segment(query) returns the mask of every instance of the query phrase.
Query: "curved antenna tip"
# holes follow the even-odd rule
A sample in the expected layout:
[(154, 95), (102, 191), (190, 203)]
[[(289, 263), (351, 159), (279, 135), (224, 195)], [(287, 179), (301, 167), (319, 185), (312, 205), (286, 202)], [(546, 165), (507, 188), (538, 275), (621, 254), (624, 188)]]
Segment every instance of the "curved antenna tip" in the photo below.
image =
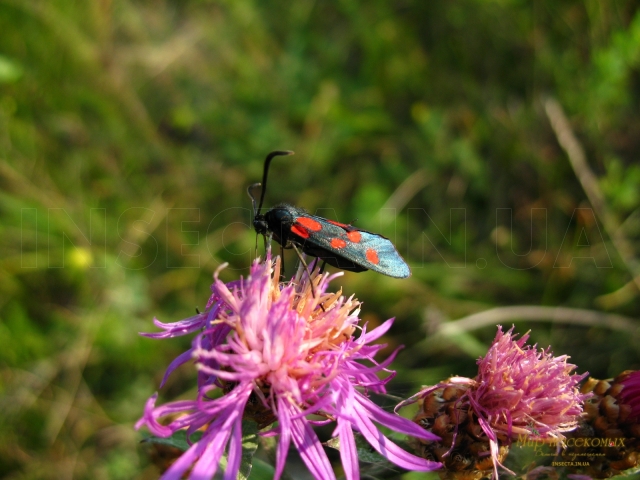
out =
[(268, 157), (282, 156), (286, 156), (295, 154), (295, 152), (293, 151), (287, 150), (284, 150), (280, 151), (274, 151), (268, 154)]
[[(295, 154), (293, 151), (285, 150), (281, 151), (273, 151), (267, 155), (264, 164), (264, 168), (263, 175), (261, 196), (256, 208), (254, 203), (254, 211), (256, 216), (260, 214), (263, 203), (266, 190), (268, 172), (270, 163), (273, 158), (277, 156), (287, 156)], [(253, 196), (250, 194), (253, 201)]]

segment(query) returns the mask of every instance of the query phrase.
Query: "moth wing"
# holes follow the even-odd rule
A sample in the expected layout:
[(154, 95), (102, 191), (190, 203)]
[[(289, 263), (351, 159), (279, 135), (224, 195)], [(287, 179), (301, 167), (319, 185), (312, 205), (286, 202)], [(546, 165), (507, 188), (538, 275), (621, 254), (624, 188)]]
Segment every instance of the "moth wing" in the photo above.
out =
[[(307, 214), (302, 218), (296, 219), (293, 224), (298, 228), (305, 228), (308, 235), (304, 240), (304, 244), (309, 244), (332, 253), (337, 257), (338, 263), (340, 257), (348, 260), (364, 269), (369, 269), (385, 275), (397, 278), (406, 278), (411, 275), (411, 271), (390, 240), (383, 236), (319, 217)], [(314, 229), (306, 228), (314, 225)], [(321, 228), (315, 228), (316, 224)]]

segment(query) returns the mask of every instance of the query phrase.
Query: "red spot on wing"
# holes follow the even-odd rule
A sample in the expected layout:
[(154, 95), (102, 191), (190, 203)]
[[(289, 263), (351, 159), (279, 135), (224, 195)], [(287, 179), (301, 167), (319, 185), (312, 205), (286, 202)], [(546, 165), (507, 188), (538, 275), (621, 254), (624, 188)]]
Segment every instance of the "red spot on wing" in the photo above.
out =
[(307, 217), (299, 217), (295, 219), (295, 223), (303, 227), (308, 230), (315, 231), (319, 231), (322, 229), (322, 225), (317, 221)]
[(306, 228), (294, 224), (291, 228), (291, 232), (298, 236), (302, 238), (309, 238), (310, 235), (308, 230)]
[(346, 243), (344, 240), (337, 238), (333, 238), (330, 243), (331, 247), (337, 249), (342, 249), (342, 248), (346, 247)]
[(366, 257), (369, 262), (377, 265), (379, 262), (379, 258), (376, 250), (375, 250), (371, 248), (366, 250)]
[(350, 241), (354, 243), (359, 243), (361, 240), (361, 233), (355, 230), (347, 233), (347, 236)]
[(328, 220), (326, 221), (334, 225), (344, 228), (348, 228), (350, 226), (336, 221), (330, 220)]

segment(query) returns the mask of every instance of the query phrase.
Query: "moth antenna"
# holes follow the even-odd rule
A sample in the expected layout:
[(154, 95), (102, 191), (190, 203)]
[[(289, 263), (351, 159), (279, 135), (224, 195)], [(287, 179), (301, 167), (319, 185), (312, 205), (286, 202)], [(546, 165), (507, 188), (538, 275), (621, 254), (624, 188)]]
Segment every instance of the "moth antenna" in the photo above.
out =
[(260, 187), (262, 185), (259, 183), (255, 183), (250, 185), (247, 189), (247, 193), (250, 198), (252, 202), (252, 205), (254, 216), (256, 215), (257, 205), (256, 199), (255, 198), (253, 192), (256, 188)]
[(262, 207), (266, 191), (267, 183), (268, 172), (271, 161), (274, 157), (279, 156), (287, 156), (295, 153), (292, 151), (273, 151), (267, 155), (264, 165), (263, 178), (262, 183), (262, 187), (260, 199), (257, 209), (255, 211), (255, 215), (259, 215)]

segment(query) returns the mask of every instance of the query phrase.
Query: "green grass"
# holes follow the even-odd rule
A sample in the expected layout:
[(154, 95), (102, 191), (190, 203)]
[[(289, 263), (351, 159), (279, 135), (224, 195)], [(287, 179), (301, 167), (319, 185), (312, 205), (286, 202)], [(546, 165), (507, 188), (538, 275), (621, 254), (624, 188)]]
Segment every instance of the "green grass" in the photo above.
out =
[[(343, 289), (364, 301), (363, 316), (374, 325), (394, 315), (398, 319), (386, 342), (409, 347), (393, 364), (400, 374), (389, 387), (402, 394), (451, 374), (474, 376), (475, 360), (495, 334), (495, 326), (468, 329), (458, 335), (432, 337), (439, 324), (494, 307), (514, 305), (563, 306), (637, 318), (640, 300), (633, 276), (639, 275), (640, 199), (639, 189), (640, 15), (635, 2), (492, 1), (426, 2), (341, 1), (337, 2), (113, 0), (87, 2), (63, 0), (1, 0), (0, 9), (0, 471), (9, 479), (157, 478), (157, 472), (138, 445), (141, 435), (132, 429), (147, 397), (157, 390), (165, 365), (188, 345), (188, 338), (158, 342), (137, 336), (140, 331), (153, 331), (152, 317), (171, 322), (188, 316), (206, 304), (212, 272), (224, 261), (231, 264), (221, 275), (226, 281), (246, 272), (255, 242), (246, 187), (260, 178), (264, 156), (274, 149), (294, 149), (296, 156), (274, 160), (266, 203), (288, 201), (328, 217), (379, 232), (393, 239), (414, 270), (411, 279), (401, 282), (370, 273), (344, 275)], [(640, 365), (636, 328), (619, 331), (606, 326), (600, 326), (511, 319), (522, 333), (531, 328), (533, 341), (570, 355), (581, 371), (603, 378)], [(593, 206), (555, 135), (543, 106), (548, 95), (559, 100), (583, 148), (610, 220), (607, 226)], [(185, 368), (171, 378), (160, 397), (170, 400), (193, 385), (193, 373)]]

